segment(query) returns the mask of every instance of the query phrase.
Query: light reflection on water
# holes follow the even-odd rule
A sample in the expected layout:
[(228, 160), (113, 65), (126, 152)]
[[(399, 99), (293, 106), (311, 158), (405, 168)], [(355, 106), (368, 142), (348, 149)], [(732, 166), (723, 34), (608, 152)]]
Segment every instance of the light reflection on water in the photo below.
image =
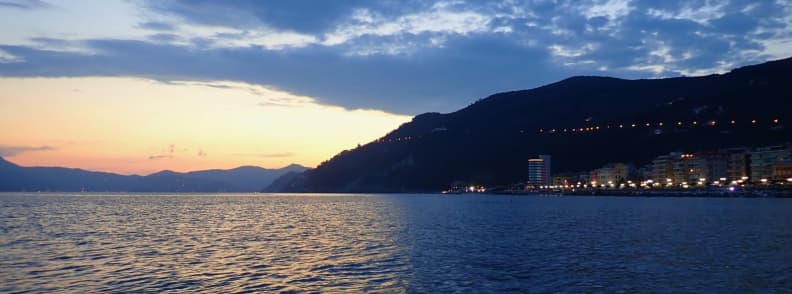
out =
[(792, 201), (785, 199), (622, 198), (400, 195), (134, 195), (16, 194), (0, 194), (0, 292), (30, 291), (41, 292), (107, 292), (174, 291), (241, 292), (247, 291), (346, 292), (479, 292), (608, 291), (739, 291), (792, 290)]

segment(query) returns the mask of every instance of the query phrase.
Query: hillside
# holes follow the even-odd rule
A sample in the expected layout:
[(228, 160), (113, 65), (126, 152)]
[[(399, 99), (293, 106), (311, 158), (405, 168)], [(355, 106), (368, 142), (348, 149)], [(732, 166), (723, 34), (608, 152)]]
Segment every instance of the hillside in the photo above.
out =
[(376, 192), (437, 191), (456, 181), (472, 182), (490, 185), (505, 184), (526, 180), (527, 159), (538, 154), (553, 155), (553, 172), (590, 170), (609, 162), (647, 163), (655, 156), (672, 151), (696, 151), (731, 146), (757, 146), (791, 141), (790, 129), (784, 126), (792, 117), (792, 58), (737, 69), (721, 75), (644, 80), (628, 80), (604, 77), (574, 77), (534, 89), (496, 94), (480, 100), (461, 110), (449, 114), (429, 113), (420, 115), (380, 139), (352, 150), (344, 151), (299, 177), (290, 176), (294, 182), (278, 184), (286, 191), (307, 192)]
[(258, 192), (263, 190), (279, 177), (290, 172), (302, 172), (307, 168), (297, 165), (292, 165), (278, 169), (268, 169), (250, 166), (246, 166), (228, 170), (210, 170), (181, 173), (170, 171), (163, 171), (146, 176), (130, 175), (130, 176), (108, 173), (56, 167), (21, 167), (0, 158), (0, 191), (60, 191), (64, 192), (83, 191), (138, 192)]

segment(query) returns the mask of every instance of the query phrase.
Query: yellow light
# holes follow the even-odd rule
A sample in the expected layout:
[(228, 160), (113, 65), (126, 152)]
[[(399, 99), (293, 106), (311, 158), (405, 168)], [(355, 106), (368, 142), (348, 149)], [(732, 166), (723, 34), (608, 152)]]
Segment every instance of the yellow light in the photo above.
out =
[(693, 121), (693, 125), (697, 125), (699, 123), (697, 121)]
[(662, 127), (664, 124), (663, 122), (659, 122), (658, 125)]
[(773, 122), (774, 124), (778, 124), (779, 123), (779, 119), (774, 119)]
[(757, 119), (756, 121), (755, 119), (751, 121), (752, 124), (756, 124), (757, 123)]

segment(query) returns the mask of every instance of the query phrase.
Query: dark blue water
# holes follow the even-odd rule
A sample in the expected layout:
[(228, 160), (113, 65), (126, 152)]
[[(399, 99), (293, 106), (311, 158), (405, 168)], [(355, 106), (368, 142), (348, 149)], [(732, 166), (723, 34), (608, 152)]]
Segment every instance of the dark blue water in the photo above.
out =
[(201, 292), (426, 292), (630, 292), (792, 292), (792, 199), (726, 199), (582, 197), (387, 195), (70, 195), (0, 194), (0, 292)]

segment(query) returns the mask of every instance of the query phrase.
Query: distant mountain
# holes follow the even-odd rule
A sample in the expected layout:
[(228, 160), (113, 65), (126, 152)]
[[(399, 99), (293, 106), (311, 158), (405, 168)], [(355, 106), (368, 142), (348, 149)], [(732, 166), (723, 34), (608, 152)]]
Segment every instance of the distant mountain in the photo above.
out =
[(275, 180), (285, 174), (296, 172), (302, 172), (306, 170), (306, 167), (297, 164), (293, 164), (282, 168), (273, 170), (252, 166), (244, 166), (228, 170), (215, 170), (195, 171), (184, 174), (185, 177), (217, 181), (227, 183), (243, 191), (260, 191), (264, 190)]
[(258, 192), (263, 190), (267, 187), (277, 178), (287, 173), (294, 172), (302, 172), (308, 168), (294, 164), (280, 169), (268, 169), (250, 166), (245, 166), (228, 170), (211, 170), (182, 173), (170, 171), (163, 171), (146, 176), (133, 175), (129, 176), (108, 173), (56, 167), (21, 167), (0, 158), (0, 191), (108, 191), (131, 192)]
[(792, 118), (792, 58), (742, 68), (720, 75), (643, 80), (628, 80), (604, 77), (574, 77), (534, 89), (494, 94), (458, 111), (446, 114), (432, 113), (421, 114), (378, 140), (352, 150), (344, 151), (299, 177), (291, 176), (292, 182), (278, 184), (285, 191), (312, 192), (374, 192), (437, 191), (456, 181), (495, 185), (525, 181), (527, 173), (527, 159), (540, 154), (552, 154), (553, 172), (589, 170), (610, 162), (648, 163), (653, 157), (672, 151), (694, 151), (736, 146), (758, 146), (792, 141), (792, 134), (788, 126)]

